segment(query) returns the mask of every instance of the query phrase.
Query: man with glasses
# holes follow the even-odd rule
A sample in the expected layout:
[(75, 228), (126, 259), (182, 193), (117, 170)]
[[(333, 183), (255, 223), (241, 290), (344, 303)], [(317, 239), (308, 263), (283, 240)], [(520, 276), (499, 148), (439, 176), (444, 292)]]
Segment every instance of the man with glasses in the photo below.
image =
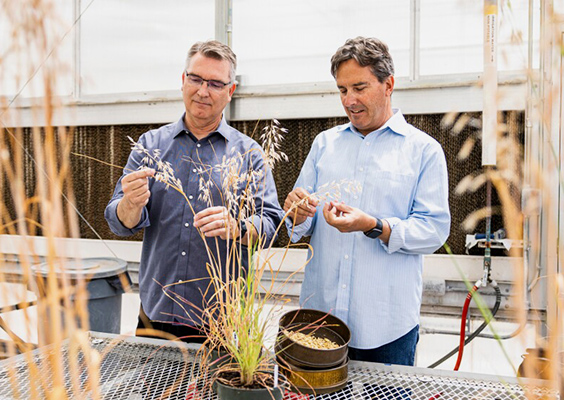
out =
[[(423, 254), (433, 253), (446, 241), (450, 228), (447, 171), (444, 153), (439, 143), (428, 135), (407, 123), (399, 109), (392, 109), (391, 100), (394, 87), (394, 66), (387, 45), (377, 39), (360, 37), (348, 40), (331, 58), (331, 70), (340, 93), (341, 101), (350, 122), (321, 133), (316, 137), (293, 190), (284, 203), (284, 210), (296, 210), (290, 215), (295, 225), (288, 228), (294, 242), (303, 236), (311, 236), (312, 258), (306, 269), (300, 300), (302, 306), (330, 312), (348, 323), (352, 333), (349, 355), (350, 359), (394, 364), (413, 365), (418, 335), (419, 313), (421, 303)], [(342, 202), (330, 201), (323, 204), (310, 195), (327, 182), (344, 180), (356, 180), (362, 188), (360, 193), (343, 193)], [(300, 201), (309, 196), (309, 202)]]
[[(210, 248), (216, 250), (225, 262), (228, 245), (246, 245), (251, 237), (266, 236), (266, 243), (270, 242), (283, 214), (279, 204), (272, 174), (263, 163), (262, 157), (251, 157), (260, 147), (256, 142), (227, 124), (223, 113), (235, 90), (236, 56), (229, 47), (215, 40), (194, 43), (189, 51), (182, 77), (182, 90), (185, 112), (178, 121), (144, 133), (137, 143), (152, 153), (158, 149), (161, 160), (170, 163), (175, 175), (182, 183), (183, 190), (191, 204), (186, 202), (182, 195), (151, 178), (155, 176), (155, 170), (143, 160), (144, 155), (132, 150), (122, 176), (117, 183), (113, 196), (105, 210), (105, 216), (112, 231), (119, 236), (132, 235), (144, 228), (143, 250), (139, 270), (139, 287), (141, 307), (138, 325), (138, 334), (148, 335), (140, 329), (148, 328), (169, 333), (186, 341), (201, 342), (205, 340), (200, 331), (202, 310), (212, 294), (209, 288), (208, 255), (200, 232), (204, 235)], [(223, 201), (221, 172), (215, 166), (222, 163), (223, 159), (238, 154), (247, 155), (243, 165), (252, 170), (265, 172), (264, 184), (257, 188), (256, 214), (240, 224), (226, 210)], [(199, 184), (200, 178), (213, 182), (210, 195), (212, 201), (200, 199)], [(163, 286), (179, 283), (168, 287), (166, 295)]]

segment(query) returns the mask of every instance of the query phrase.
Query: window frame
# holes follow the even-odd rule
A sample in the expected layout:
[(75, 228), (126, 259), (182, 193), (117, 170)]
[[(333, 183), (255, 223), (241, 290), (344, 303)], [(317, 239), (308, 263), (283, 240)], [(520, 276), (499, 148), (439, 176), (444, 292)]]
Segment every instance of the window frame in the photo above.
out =
[[(81, 89), (81, 61), (80, 57), (81, 33), (79, 19), (73, 31), (74, 49), (73, 68), (73, 95), (60, 98), (61, 109), (55, 114), (54, 123), (68, 126), (137, 123), (165, 123), (177, 119), (183, 110), (182, 96), (178, 91), (158, 91), (131, 93), (118, 93), (94, 95), (83, 95)], [(409, 114), (450, 112), (454, 110), (462, 112), (481, 111), (483, 102), (482, 90), (479, 86), (480, 74), (452, 74), (440, 76), (421, 76), (419, 71), (420, 59), (419, 33), (420, 29), (420, 0), (410, 0), (410, 22), (409, 77), (397, 78), (393, 101), (394, 106)], [(232, 120), (247, 120), (273, 118), (313, 118), (345, 116), (339, 98), (339, 94), (334, 82), (312, 82), (303, 84), (247, 86), (238, 87), (225, 116)], [(524, 109), (527, 90), (527, 71), (499, 72), (499, 89), (507, 93), (498, 105), (501, 110)], [(215, 0), (215, 39), (229, 44), (234, 33), (232, 26), (233, 0)], [(42, 100), (31, 98), (21, 98), (16, 102), (19, 115), (8, 126), (24, 126), (32, 121), (37, 122), (32, 110)], [(80, 18), (81, 0), (73, 0), (75, 20)]]

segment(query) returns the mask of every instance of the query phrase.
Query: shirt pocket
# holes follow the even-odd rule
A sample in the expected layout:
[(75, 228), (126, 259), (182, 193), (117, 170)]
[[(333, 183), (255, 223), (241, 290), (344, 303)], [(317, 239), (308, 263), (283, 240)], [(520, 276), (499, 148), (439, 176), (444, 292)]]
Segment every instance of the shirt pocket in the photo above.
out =
[(379, 170), (372, 173), (365, 183), (364, 209), (367, 213), (381, 218), (392, 217), (397, 217), (401, 219), (405, 219), (409, 216), (412, 206), (416, 183), (416, 177), (411, 174), (404, 174), (393, 171), (385, 171)]

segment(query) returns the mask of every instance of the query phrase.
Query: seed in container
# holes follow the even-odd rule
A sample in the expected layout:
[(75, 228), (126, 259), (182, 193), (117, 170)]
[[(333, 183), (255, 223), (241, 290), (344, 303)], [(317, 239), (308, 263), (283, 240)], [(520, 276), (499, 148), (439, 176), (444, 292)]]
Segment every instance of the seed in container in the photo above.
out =
[(335, 349), (339, 347), (339, 345), (327, 338), (320, 338), (316, 337), (312, 334), (305, 334), (301, 332), (295, 331), (290, 331), (284, 330), (284, 334), (293, 341), (299, 344), (309, 348), (318, 349), (324, 349), (328, 350), (331, 349)]

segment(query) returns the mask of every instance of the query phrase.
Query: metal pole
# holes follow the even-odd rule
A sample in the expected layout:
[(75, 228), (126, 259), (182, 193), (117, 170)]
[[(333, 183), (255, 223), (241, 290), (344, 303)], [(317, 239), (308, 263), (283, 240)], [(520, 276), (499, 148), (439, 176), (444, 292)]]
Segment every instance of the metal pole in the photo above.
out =
[(420, 39), (419, 41), (420, 33), (420, 0), (412, 0), (410, 4), (410, 50), (409, 48), (410, 56), (410, 72), (409, 77), (412, 82), (419, 78), (420, 70)]
[[(215, 39), (227, 45), (232, 48), (232, 0), (215, 0)], [(229, 121), (232, 113), (233, 101), (231, 101), (224, 110), (224, 115), (226, 120)]]
[(483, 93), (484, 99), (482, 121), (482, 166), (496, 166), (497, 121), (497, 90), (498, 86), (497, 73), (497, 50), (498, 18), (498, 9), (497, 0), (484, 0), (484, 64)]
[[(482, 139), (482, 165), (486, 174), (491, 169), (496, 166), (497, 130), (498, 125), (497, 120), (497, 89), (498, 85), (497, 76), (497, 37), (498, 13), (497, 0), (484, 0), (484, 48), (483, 59), (484, 65), (483, 88)], [(483, 262), (483, 271), (482, 286), (486, 287), (490, 280), (491, 262), (491, 182), (488, 176), (486, 184), (487, 193), (486, 204), (487, 209), (486, 226), (486, 235), (485, 250)]]
[(232, 47), (232, 4), (231, 0), (215, 0), (215, 39), (231, 47)]
[(82, 3), (81, 0), (75, 0), (73, 3), (73, 15), (76, 22), (74, 29), (73, 40), (73, 68), (74, 73), (73, 76), (73, 96), (75, 100), (79, 100), (81, 96), (81, 56), (80, 52), (81, 46), (80, 47), (81, 31), (81, 21), (80, 19)]

